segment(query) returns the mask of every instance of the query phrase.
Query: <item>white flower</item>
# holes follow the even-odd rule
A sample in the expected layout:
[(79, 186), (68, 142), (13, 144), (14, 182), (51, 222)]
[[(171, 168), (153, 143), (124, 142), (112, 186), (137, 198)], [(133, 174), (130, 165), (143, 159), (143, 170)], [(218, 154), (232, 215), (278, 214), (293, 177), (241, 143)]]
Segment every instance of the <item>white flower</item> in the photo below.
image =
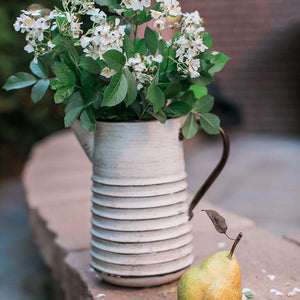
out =
[(99, 10), (101, 9), (92, 8), (94, 9), (92, 9), (88, 11), (87, 10), (87, 15), (88, 15), (92, 16), (90, 17), (91, 21), (95, 22), (95, 23), (99, 24), (106, 20), (107, 16), (105, 13), (105, 12)]
[(97, 26), (92, 29), (91, 33), (87, 36), (82, 36), (80, 40), (81, 46), (86, 54), (94, 59), (98, 58), (103, 59), (103, 54), (109, 50), (118, 50), (122, 53), (123, 41), (125, 34), (125, 26), (120, 25), (120, 19), (115, 19), (115, 23), (108, 23), (105, 14), (98, 11), (93, 11), (97, 16), (101, 16), (101, 23)]
[(154, 18), (156, 20), (162, 17), (163, 17), (163, 13), (155, 10), (150, 10), (152, 18)]
[(101, 73), (101, 76), (103, 76), (107, 78), (111, 78), (112, 76), (116, 74), (116, 71), (113, 70), (107, 67), (105, 67)]
[(47, 44), (48, 48), (51, 50), (57, 46), (51, 42), (53, 41), (48, 41)]
[(125, 10), (123, 9), (115, 9), (115, 11), (117, 14), (121, 16)]
[(157, 0), (157, 2), (161, 3), (161, 7), (164, 12), (166, 16), (170, 16), (174, 17), (181, 16), (182, 14), (180, 3), (176, 0)]
[(190, 75), (192, 78), (196, 78), (200, 76), (199, 72), (198, 71), (199, 67), (200, 69), (200, 60), (198, 59), (191, 59), (193, 60), (189, 61), (188, 66), (189, 64), (189, 69)]
[(92, 38), (84, 36), (80, 39), (81, 45), (82, 48), (86, 48), (90, 43), (91, 39)]
[(162, 18), (157, 20), (154, 22), (154, 27), (160, 31), (164, 30), (165, 28), (166, 19)]
[(33, 53), (35, 51), (35, 47), (36, 45), (34, 41), (30, 42), (24, 47), (24, 50), (28, 53)]
[(143, 10), (146, 6), (146, 8), (150, 7), (151, 3), (151, 0), (123, 0), (121, 4), (122, 5), (126, 7), (128, 9), (133, 9), (135, 11), (139, 10)]
[(155, 57), (154, 60), (154, 61), (158, 63), (162, 63), (163, 59), (163, 56), (161, 55), (159, 55)]
[(83, 31), (81, 29), (81, 24), (83, 23), (79, 23), (79, 21), (77, 17), (73, 14), (68, 12), (66, 12), (66, 16), (67, 20), (68, 21), (70, 25), (70, 29), (73, 39), (75, 39), (79, 38)]
[(32, 16), (36, 17), (40, 16), (42, 11), (40, 10), (32, 10), (28, 11), (24, 10), (21, 10), (22, 13), (28, 16)]

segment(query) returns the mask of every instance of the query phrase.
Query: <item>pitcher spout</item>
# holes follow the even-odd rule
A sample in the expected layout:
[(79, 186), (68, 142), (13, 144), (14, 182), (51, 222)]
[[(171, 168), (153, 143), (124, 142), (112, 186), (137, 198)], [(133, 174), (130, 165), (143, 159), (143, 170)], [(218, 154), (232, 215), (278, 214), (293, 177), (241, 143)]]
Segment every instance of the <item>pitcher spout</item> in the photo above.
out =
[(94, 138), (94, 134), (93, 132), (89, 132), (82, 128), (79, 121), (77, 120), (73, 123), (72, 128), (72, 129), (77, 139), (88, 157), (91, 162), (93, 161)]

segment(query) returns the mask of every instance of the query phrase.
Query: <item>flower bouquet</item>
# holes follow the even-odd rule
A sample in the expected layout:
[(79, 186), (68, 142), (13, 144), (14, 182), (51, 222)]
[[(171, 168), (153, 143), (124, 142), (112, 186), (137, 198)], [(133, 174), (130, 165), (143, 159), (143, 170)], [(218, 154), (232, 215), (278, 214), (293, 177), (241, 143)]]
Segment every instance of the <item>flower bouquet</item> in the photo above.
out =
[(187, 116), (182, 131), (185, 138), (192, 138), (197, 132), (200, 125), (209, 134), (219, 134), (220, 119), (211, 113), (214, 103), (214, 98), (208, 94), (206, 86), (213, 81), (215, 73), (220, 71), (229, 59), (224, 54), (209, 50), (212, 46), (212, 37), (203, 26), (203, 20), (197, 11), (190, 13), (183, 13), (180, 4), (177, 0), (121, 0), (97, 0), (93, 1), (83, 0), (62, 0), (62, 6), (50, 10), (35, 4), (23, 11), (14, 24), (15, 30), (25, 34), (26, 42), (25, 51), (33, 54), (34, 58), (30, 65), (32, 74), (21, 72), (9, 78), (3, 88), (7, 90), (18, 89), (32, 86), (31, 98), (36, 103), (43, 98), (49, 87), (55, 92), (54, 99), (55, 103), (65, 105), (65, 126), (69, 127), (79, 118), (82, 127), (88, 131), (96, 131), (96, 121), (144, 121), (156, 119), (163, 123), (170, 119)]

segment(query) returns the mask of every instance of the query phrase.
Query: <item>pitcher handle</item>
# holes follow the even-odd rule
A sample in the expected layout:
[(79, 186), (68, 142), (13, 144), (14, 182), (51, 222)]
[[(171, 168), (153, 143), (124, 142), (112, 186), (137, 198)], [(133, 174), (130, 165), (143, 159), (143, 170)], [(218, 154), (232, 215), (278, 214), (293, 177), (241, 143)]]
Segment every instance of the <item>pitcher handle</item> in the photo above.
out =
[(230, 152), (230, 143), (228, 135), (226, 133), (222, 127), (219, 127), (223, 143), (223, 153), (221, 158), (218, 164), (206, 180), (194, 197), (189, 207), (188, 213), (189, 215), (189, 219), (190, 221), (193, 217), (193, 211), (203, 197), (223, 170), (228, 160)]

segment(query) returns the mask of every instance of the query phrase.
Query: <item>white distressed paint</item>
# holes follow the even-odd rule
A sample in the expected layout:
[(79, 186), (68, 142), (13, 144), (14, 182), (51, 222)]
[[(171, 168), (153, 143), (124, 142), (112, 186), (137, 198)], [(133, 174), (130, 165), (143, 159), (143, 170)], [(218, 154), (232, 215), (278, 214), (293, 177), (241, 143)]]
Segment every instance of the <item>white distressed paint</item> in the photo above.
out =
[(164, 125), (156, 121), (122, 123), (98, 122), (96, 132), (91, 140), (92, 135), (84, 132), (77, 125), (73, 127), (77, 137), (93, 163), (92, 210), (92, 218), (91, 265), (102, 278), (111, 283), (124, 286), (137, 287), (155, 286), (178, 279), (182, 274), (193, 262), (191, 226), (188, 220), (187, 211), (187, 184), (182, 143), (178, 138), (181, 123), (180, 119), (170, 120)]

